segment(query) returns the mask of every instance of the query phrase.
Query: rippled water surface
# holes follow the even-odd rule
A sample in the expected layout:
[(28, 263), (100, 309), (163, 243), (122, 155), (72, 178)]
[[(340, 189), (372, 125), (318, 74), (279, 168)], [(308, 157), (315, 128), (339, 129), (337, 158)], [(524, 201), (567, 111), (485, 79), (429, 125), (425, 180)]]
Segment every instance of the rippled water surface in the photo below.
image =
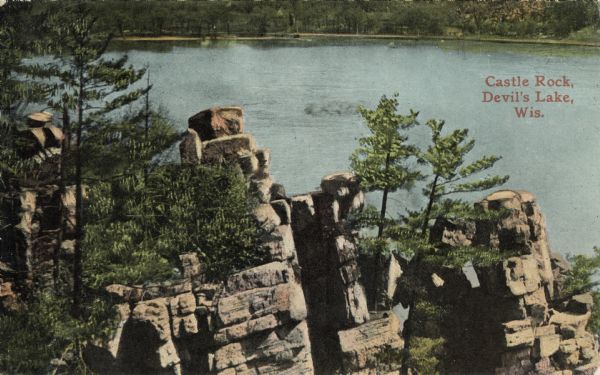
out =
[[(564, 252), (590, 252), (593, 245), (600, 245), (600, 106), (600, 51), (585, 48), (448, 43), (407, 43), (386, 41), (330, 42), (293, 41), (289, 42), (237, 42), (169, 44), (133, 43), (118, 45), (119, 51), (126, 51), (134, 64), (149, 64), (154, 88), (152, 92), (153, 99), (165, 107), (182, 131), (186, 126), (187, 118), (199, 110), (216, 105), (241, 105), (245, 108), (247, 131), (255, 135), (259, 144), (272, 150), (272, 173), (292, 194), (316, 189), (323, 174), (348, 168), (348, 157), (357, 144), (357, 138), (365, 134), (365, 127), (355, 110), (358, 105), (374, 106), (381, 95), (399, 92), (402, 113), (411, 108), (420, 111), (421, 122), (432, 117), (445, 119), (450, 128), (467, 127), (478, 141), (472, 155), (497, 154), (504, 157), (497, 165), (496, 172), (512, 176), (506, 187), (529, 190), (535, 193), (547, 219), (552, 248)], [(536, 73), (552, 77), (568, 76), (576, 87), (564, 91), (574, 97), (574, 103), (567, 105), (540, 105), (545, 115), (543, 119), (517, 119), (512, 104), (482, 104), (482, 91), (486, 90), (485, 77), (492, 75), (503, 78), (520, 75), (531, 80)], [(420, 200), (417, 190), (411, 194), (394, 194), (395, 208), (414, 207)], [(417, 132), (414, 139), (418, 143), (424, 143), (426, 134)], [(506, 88), (497, 91), (506, 94), (523, 89)], [(376, 195), (369, 198), (374, 204), (378, 201)], [(472, 200), (484, 195), (473, 195)]]

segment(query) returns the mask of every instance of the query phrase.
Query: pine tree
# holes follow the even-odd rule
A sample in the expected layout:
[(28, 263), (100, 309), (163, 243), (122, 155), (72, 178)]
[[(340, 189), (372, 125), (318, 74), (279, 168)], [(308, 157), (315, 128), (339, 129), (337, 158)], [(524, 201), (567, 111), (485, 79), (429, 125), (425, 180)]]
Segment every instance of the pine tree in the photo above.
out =
[[(397, 101), (396, 97), (389, 99), (384, 96), (375, 110), (371, 111), (361, 109), (361, 113), (367, 122), (371, 135), (360, 139), (360, 146), (351, 157), (352, 167), (360, 178), (362, 187), (368, 191), (383, 191), (382, 208), (376, 213), (373, 208), (368, 208), (356, 218), (356, 225), (365, 228), (377, 227), (377, 236), (373, 237), (367, 232), (362, 232), (360, 243), (362, 251), (376, 256), (375, 273), (379, 274), (375, 279), (375, 296), (371, 296), (377, 306), (390, 306), (380, 294), (384, 280), (380, 276), (384, 267), (383, 257), (393, 254), (400, 260), (403, 272), (397, 295), (401, 295), (402, 303), (409, 306), (409, 315), (404, 327), (405, 349), (400, 357), (405, 374), (409, 368), (435, 368), (439, 362), (433, 359), (433, 351), (444, 342), (443, 338), (428, 338), (416, 336), (419, 327), (424, 321), (443, 317), (443, 306), (439, 306), (429, 298), (426, 285), (431, 281), (431, 274), (426, 271), (440, 266), (460, 269), (469, 262), (475, 265), (492, 263), (501, 259), (499, 254), (481, 248), (467, 247), (440, 250), (439, 244), (432, 243), (430, 236), (430, 220), (442, 218), (491, 219), (502, 213), (487, 213), (460, 199), (450, 196), (488, 190), (508, 181), (508, 176), (487, 175), (481, 178), (475, 178), (479, 174), (489, 170), (500, 158), (496, 156), (485, 156), (473, 162), (467, 163), (467, 156), (476, 142), (468, 138), (468, 129), (458, 129), (445, 134), (443, 121), (429, 120), (426, 124), (431, 132), (431, 143), (423, 150), (409, 144), (409, 129), (417, 124), (417, 112), (412, 112), (407, 116), (396, 115)], [(417, 183), (424, 183), (424, 206), (418, 210), (398, 213), (398, 219), (386, 218), (386, 203), (390, 192), (400, 189), (408, 190)], [(418, 169), (409, 165), (413, 156), (422, 167)]]
[(104, 121), (106, 117), (142, 97), (149, 88), (135, 89), (131, 86), (143, 77), (144, 69), (137, 70), (127, 64), (127, 56), (115, 60), (103, 58), (112, 36), (98, 31), (96, 27), (97, 17), (93, 16), (86, 2), (79, 1), (69, 4), (49, 20), (50, 40), (54, 41), (53, 49), (58, 52), (54, 62), (43, 66), (38, 66), (35, 74), (39, 77), (49, 78), (51, 83), (57, 81), (53, 88), (54, 96), (49, 105), (63, 113), (63, 130), (68, 141), (67, 148), (73, 156), (72, 165), (62, 166), (67, 172), (66, 180), (72, 180), (75, 186), (75, 242), (73, 268), (73, 314), (76, 318), (81, 315), (81, 308), (83, 288), (82, 279), (82, 261), (81, 246), (84, 230), (84, 221), (83, 208), (84, 194), (83, 190), (85, 173), (84, 142), (85, 136)]
[[(14, 144), (17, 125), (23, 117), (23, 111), (28, 104), (43, 102), (48, 96), (48, 86), (39, 82), (33, 82), (25, 77), (29, 72), (28, 66), (23, 63), (23, 59), (32, 53), (40, 51), (40, 43), (34, 36), (32, 31), (37, 29), (40, 22), (40, 16), (33, 12), (33, 4), (28, 2), (8, 1), (0, 9), (0, 173), (14, 176), (27, 169), (15, 152)], [(6, 182), (6, 178), (0, 178), (1, 182)]]
[(388, 194), (399, 189), (410, 187), (420, 176), (420, 172), (407, 166), (407, 159), (416, 154), (416, 149), (413, 145), (407, 144), (408, 137), (405, 132), (417, 124), (416, 118), (419, 113), (411, 112), (407, 117), (397, 113), (398, 102), (396, 93), (392, 98), (382, 97), (376, 109), (372, 110), (361, 107), (358, 111), (364, 119), (371, 134), (359, 139), (359, 147), (351, 157), (351, 167), (360, 178), (362, 187), (367, 191), (381, 191), (383, 195), (380, 212), (380, 221), (378, 225), (378, 237), (383, 236), (387, 206)]
[(417, 124), (416, 118), (418, 113), (412, 112), (405, 116), (397, 113), (398, 103), (397, 94), (390, 98), (383, 96), (374, 110), (359, 107), (359, 112), (365, 121), (371, 134), (359, 139), (359, 148), (355, 150), (350, 159), (352, 168), (359, 177), (363, 188), (368, 192), (381, 191), (383, 195), (378, 219), (373, 219), (378, 227), (377, 238), (369, 243), (363, 241), (363, 247), (368, 246), (373, 257), (375, 273), (371, 298), (371, 304), (377, 307), (385, 304), (381, 296), (381, 270), (385, 262), (386, 242), (383, 237), (385, 228), (388, 199), (389, 193), (402, 189), (409, 189), (420, 176), (420, 172), (407, 166), (407, 160), (412, 156), (416, 155), (416, 147), (407, 143), (406, 131)]
[(410, 212), (407, 217), (392, 230), (390, 236), (397, 240), (400, 255), (408, 259), (404, 266), (406, 274), (404, 292), (408, 296), (409, 314), (404, 326), (403, 336), (405, 340), (405, 355), (403, 359), (403, 370), (406, 374), (411, 364), (411, 345), (415, 342), (419, 342), (420, 338), (414, 335), (420, 319), (416, 318), (420, 315), (433, 315), (425, 310), (435, 311), (434, 315), (440, 315), (439, 310), (434, 301), (428, 300), (425, 284), (431, 276), (423, 271), (433, 266), (441, 266), (460, 269), (469, 262), (476, 265), (490, 263), (499, 260), (499, 255), (486, 249), (471, 247), (461, 247), (441, 252), (429, 237), (430, 220), (442, 218), (480, 219), (484, 218), (489, 219), (491, 214), (486, 213), (459, 199), (447, 198), (451, 195), (484, 191), (502, 185), (508, 180), (509, 176), (488, 175), (477, 179), (471, 179), (476, 175), (492, 168), (501, 157), (495, 156), (486, 156), (465, 165), (467, 155), (474, 147), (476, 141), (468, 138), (468, 129), (457, 129), (444, 136), (444, 121), (428, 120), (427, 125), (431, 131), (431, 142), (426, 150), (418, 153), (418, 161), (429, 169), (428, 182), (423, 190), (427, 203), (421, 210)]

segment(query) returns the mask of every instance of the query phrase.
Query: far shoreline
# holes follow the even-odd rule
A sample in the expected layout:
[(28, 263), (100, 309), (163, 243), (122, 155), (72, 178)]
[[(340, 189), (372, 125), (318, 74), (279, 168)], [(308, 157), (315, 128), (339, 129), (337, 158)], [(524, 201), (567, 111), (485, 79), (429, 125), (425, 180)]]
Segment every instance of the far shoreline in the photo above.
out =
[(490, 36), (452, 36), (410, 35), (378, 34), (347, 34), (325, 33), (295, 33), (291, 34), (278, 34), (262, 36), (237, 36), (233, 35), (225, 36), (221, 35), (217, 36), (181, 36), (173, 35), (151, 36), (140, 36), (132, 35), (128, 36), (116, 37), (112, 40), (122, 42), (166, 42), (189, 41), (263, 41), (289, 40), (320, 39), (350, 39), (373, 40), (401, 40), (424, 41), (455, 41), (484, 42), (504, 44), (519, 44), (542, 45), (596, 47), (600, 47), (600, 42), (580, 41), (576, 40), (556, 39), (509, 38)]

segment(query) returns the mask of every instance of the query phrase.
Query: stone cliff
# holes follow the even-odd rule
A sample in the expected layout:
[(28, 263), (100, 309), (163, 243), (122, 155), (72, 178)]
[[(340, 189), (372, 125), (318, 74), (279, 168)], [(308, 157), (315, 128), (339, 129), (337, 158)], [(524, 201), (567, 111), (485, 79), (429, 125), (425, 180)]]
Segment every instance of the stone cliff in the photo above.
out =
[(475, 222), (438, 220), (432, 231), (433, 239), (449, 246), (472, 245), (510, 252), (514, 255), (491, 267), (474, 268), (480, 285), (474, 289), (462, 274), (438, 272), (445, 282), (435, 295), (448, 299), (453, 311), (442, 329), (447, 340), (447, 355), (452, 359), (446, 371), (450, 373), (535, 374), (592, 374), (600, 364), (597, 339), (586, 330), (593, 302), (590, 294), (561, 296), (559, 292), (569, 266), (560, 255), (550, 250), (544, 219), (532, 193), (506, 190), (491, 194), (479, 203), (486, 210), (508, 210), (508, 216), (496, 222), (485, 221)]
[[(382, 352), (404, 348), (400, 321), (392, 311), (369, 313), (357, 245), (357, 233), (350, 229), (347, 220), (353, 211), (362, 209), (365, 198), (356, 175), (345, 171), (323, 177), (319, 191), (289, 197), (269, 173), (270, 151), (257, 146), (253, 136), (244, 132), (243, 110), (236, 107), (209, 109), (192, 116), (180, 146), (181, 164), (228, 164), (245, 177), (255, 205), (253, 214), (262, 229), (261, 243), (270, 250), (270, 259), (264, 264), (228, 276), (225, 282), (213, 283), (207, 281), (196, 253), (181, 254), (181, 280), (143, 285), (110, 285), (107, 290), (113, 297), (119, 320), (110, 339), (89, 344), (84, 356), (92, 369), (101, 374), (202, 374), (237, 375), (281, 374), (399, 374), (398, 363), (381, 364)], [(437, 220), (432, 230), (432, 240), (445, 246), (478, 245), (514, 254), (495, 266), (475, 269), (480, 285), (474, 288), (462, 273), (442, 268), (434, 270), (430, 293), (451, 308), (450, 318), (434, 330), (447, 338), (444, 350), (447, 359), (443, 373), (470, 374), (592, 374), (599, 364), (597, 339), (585, 330), (592, 309), (591, 295), (561, 296), (561, 287), (569, 265), (549, 247), (544, 220), (532, 194), (520, 191), (499, 191), (477, 204), (488, 210), (507, 210), (509, 215), (497, 221)], [(1, 239), (0, 301), (9, 304), (22, 290), (51, 282), (54, 269), (70, 256), (73, 191), (58, 192), (56, 186), (40, 184), (20, 189), (11, 201), (16, 237)], [(395, 259), (390, 259), (386, 289), (391, 298), (402, 271)], [(57, 225), (57, 207), (62, 207), (68, 218), (63, 225)], [(48, 145), (36, 138), (34, 154), (44, 151)], [(56, 249), (54, 236), (61, 234), (65, 249)], [(10, 240), (18, 244), (14, 247), (6, 246)]]
[(351, 211), (362, 208), (364, 197), (355, 176), (349, 173), (339, 173), (323, 177), (321, 191), (288, 198), (282, 186), (275, 183), (269, 173), (270, 153), (268, 149), (258, 148), (253, 137), (243, 132), (244, 122), (241, 108), (211, 108), (190, 117), (188, 130), (179, 147), (183, 164), (226, 164), (235, 168), (245, 177), (256, 205), (253, 213), (263, 232), (261, 241), (270, 251), (270, 262), (229, 276), (225, 283), (205, 284), (201, 266), (193, 253), (182, 255), (184, 281), (168, 285), (140, 286), (110, 285), (107, 290), (121, 302), (117, 307), (121, 320), (111, 341), (91, 346), (87, 353), (88, 362), (101, 373), (236, 374), (305, 374), (342, 372), (367, 374), (375, 365), (373, 359), (379, 348), (390, 344), (401, 348), (400, 324), (392, 314), (370, 323), (364, 290), (359, 281), (360, 274), (357, 262), (356, 234), (346, 228), (345, 221)]

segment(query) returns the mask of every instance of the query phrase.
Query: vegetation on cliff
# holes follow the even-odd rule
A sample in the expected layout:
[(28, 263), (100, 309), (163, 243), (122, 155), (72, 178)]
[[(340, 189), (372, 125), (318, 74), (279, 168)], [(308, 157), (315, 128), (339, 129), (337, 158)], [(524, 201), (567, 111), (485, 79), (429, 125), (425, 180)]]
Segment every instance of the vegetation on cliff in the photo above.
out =
[[(17, 225), (18, 207), (11, 203), (18, 199), (24, 188), (34, 192), (58, 185), (58, 206), (53, 208), (61, 222), (56, 224), (60, 235), (53, 238), (45, 252), (53, 253), (52, 284), (34, 284), (24, 277), (26, 264), (6, 264), (15, 275), (23, 300), (0, 308), (0, 334), (4, 338), (0, 350), (0, 370), (12, 373), (90, 373), (81, 357), (84, 344), (107, 335), (112, 315), (109, 298), (104, 289), (110, 283), (143, 283), (180, 277), (174, 270), (182, 253), (195, 252), (201, 256), (207, 278), (222, 279), (234, 271), (262, 262), (266, 253), (255, 244), (260, 230), (250, 215), (246, 181), (235, 171), (222, 167), (205, 167), (161, 165), (161, 156), (178, 138), (165, 115), (153, 110), (148, 98), (152, 85), (139, 83), (146, 70), (127, 65), (127, 58), (106, 58), (104, 54), (112, 37), (102, 29), (87, 3), (75, 2), (50, 15), (35, 8), (39, 3), (10, 2), (1, 8), (0, 30), (2, 70), (1, 107), (2, 133), (1, 198), (10, 215), (2, 218), (2, 261), (17, 252), (14, 232)], [(32, 105), (53, 110), (61, 120), (61, 127), (41, 125), (58, 141), (50, 146), (42, 137), (41, 152), (47, 147), (59, 148), (58, 154), (47, 153), (43, 159), (30, 158), (24, 161), (17, 139), (30, 132), (24, 114)], [(54, 57), (35, 64), (24, 62), (24, 58), (42, 51), (19, 36), (35, 33)], [(28, 172), (40, 170), (40, 162), (46, 170), (43, 181)], [(73, 196), (73, 211), (64, 203)], [(73, 238), (68, 240), (61, 235), (74, 232)], [(138, 100), (146, 97), (146, 103), (140, 108)]]
[(105, 182), (98, 185), (91, 191), (88, 224), (84, 243), (87, 280), (92, 287), (99, 288), (112, 283), (138, 284), (178, 277), (177, 270), (179, 255), (190, 252), (198, 253), (209, 280), (220, 280), (232, 273), (260, 263), (267, 257), (265, 251), (257, 246), (258, 231), (249, 212), (246, 183), (234, 170), (200, 166), (160, 166), (151, 172), (145, 184), (141, 175), (129, 176), (110, 183)]
[[(371, 134), (359, 140), (360, 146), (351, 157), (351, 164), (367, 191), (383, 191), (381, 209), (378, 214), (368, 209), (356, 219), (359, 225), (368, 228), (374, 226), (378, 228), (377, 237), (373, 238), (367, 232), (361, 240), (362, 251), (369, 256), (375, 256), (375, 269), (380, 271), (375, 277), (371, 304), (376, 308), (389, 308), (393, 296), (387, 295), (382, 286), (386, 281), (382, 274), (392, 255), (400, 262), (404, 274), (399, 285), (402, 302), (409, 310), (403, 333), (405, 347), (402, 361), (404, 371), (421, 366), (412, 355), (413, 343), (419, 344), (414, 349), (420, 359), (431, 362), (433, 357), (421, 355), (426, 342), (434, 353), (435, 346), (444, 342), (436, 337), (425, 340), (419, 337), (423, 326), (429, 320), (442, 320), (443, 310), (428, 294), (425, 285), (431, 279), (432, 265), (460, 269), (469, 263), (478, 265), (496, 262), (502, 259), (502, 254), (484, 248), (465, 246), (443, 250), (430, 239), (430, 220), (438, 219), (492, 218), (491, 214), (483, 211), (460, 199), (449, 198), (453, 195), (484, 191), (502, 185), (508, 180), (508, 176), (480, 175), (493, 167), (500, 157), (491, 155), (469, 162), (467, 156), (474, 146), (476, 141), (468, 138), (468, 129), (455, 129), (446, 134), (443, 121), (430, 120), (425, 124), (431, 132), (431, 143), (424, 149), (406, 143), (410, 136), (409, 129), (417, 125), (417, 112), (412, 111), (406, 116), (398, 115), (398, 99), (383, 96), (375, 110), (360, 109), (361, 113), (366, 122)], [(396, 213), (397, 217), (386, 216), (386, 208), (389, 192), (399, 189), (411, 190), (418, 182), (423, 185), (423, 205), (419, 210)], [(426, 368), (433, 368), (430, 362)]]
[[(589, 292), (593, 299), (593, 306), (600, 306), (600, 291), (598, 287), (599, 283), (598, 278), (600, 274), (600, 248), (595, 246), (593, 255), (590, 256), (581, 254), (566, 256), (572, 268), (568, 272), (565, 283), (565, 287), (561, 294), (563, 299), (573, 295)], [(592, 314), (587, 329), (594, 334), (600, 331), (600, 308), (596, 308), (592, 310)]]
[[(60, 196), (67, 195), (69, 186), (75, 184), (74, 216), (62, 202), (57, 210), (61, 228), (75, 225), (75, 247), (71, 249), (61, 236), (54, 242), (56, 261), (51, 288), (18, 275), (24, 303), (0, 307), (0, 370), (12, 373), (89, 373), (82, 355), (83, 344), (107, 336), (112, 318), (111, 301), (104, 288), (110, 283), (143, 284), (159, 281), (180, 281), (180, 255), (191, 252), (200, 256), (204, 276), (211, 280), (221, 280), (233, 272), (266, 262), (268, 252), (257, 244), (262, 233), (250, 214), (247, 183), (236, 169), (190, 165), (160, 165), (162, 155), (178, 137), (164, 114), (152, 110), (149, 102), (150, 82), (140, 84), (145, 72), (127, 65), (126, 58), (103, 59), (110, 37), (95, 33), (106, 22), (93, 14), (104, 5), (98, 2), (92, 12), (81, 2), (63, 12), (36, 19), (35, 30), (46, 30), (43, 38), (57, 57), (48, 65), (23, 65), (22, 58), (38, 48), (21, 39), (12, 21), (0, 24), (2, 71), (0, 82), (1, 129), (2, 197), (9, 203), (19, 198), (20, 188), (39, 189), (43, 184), (28, 185), (35, 179), (28, 174), (37, 167), (21, 161), (13, 135), (23, 124), (23, 108), (28, 104), (45, 105), (61, 115), (63, 136), (59, 170), (47, 184), (58, 184)], [(403, 370), (416, 369), (421, 373), (436, 373), (443, 355), (444, 336), (431, 334), (428, 324), (445, 320), (445, 306), (430, 294), (431, 284), (444, 282), (434, 271), (442, 268), (458, 270), (469, 262), (478, 266), (500, 261), (503, 255), (475, 246), (441, 246), (431, 240), (431, 220), (493, 219), (503, 213), (490, 214), (449, 196), (483, 191), (504, 184), (508, 176), (475, 177), (491, 169), (500, 158), (492, 155), (468, 162), (474, 144), (466, 129), (448, 131), (443, 121), (429, 120), (426, 125), (431, 134), (430, 143), (423, 148), (412, 144), (408, 130), (418, 126), (417, 113), (399, 115), (397, 98), (383, 97), (376, 109), (360, 109), (372, 134), (360, 140), (360, 147), (352, 158), (352, 165), (367, 190), (384, 192), (381, 206), (356, 217), (360, 226), (377, 229), (377, 237), (364, 236), (362, 246), (368, 257), (375, 255), (376, 285), (394, 255), (402, 265), (404, 275), (395, 296), (376, 289), (371, 305), (386, 309), (398, 299), (411, 309), (404, 328), (405, 350), (386, 353), (380, 360), (403, 362)], [(564, 285), (566, 297), (590, 291), (596, 303), (600, 298), (593, 278), (600, 267), (600, 255), (597, 249), (594, 257), (576, 256), (570, 258), (574, 265)], [(391, 192), (415, 187), (423, 187), (422, 208), (390, 219), (387, 201)], [(287, 201), (279, 198), (278, 213), (270, 206), (271, 185), (264, 190), (268, 219), (261, 225), (280, 227), (292, 220)], [(553, 34), (569, 33), (573, 24), (585, 25), (589, 3), (572, 11), (582, 17), (569, 18), (567, 27), (556, 18)], [(268, 157), (264, 151), (246, 157), (245, 167), (256, 172)], [(344, 198), (329, 207), (347, 205), (350, 189), (331, 180), (332, 192)], [(403, 30), (437, 33), (435, 22), (424, 26), (414, 24)], [(271, 14), (258, 19), (258, 33), (268, 32)], [(389, 4), (390, 7), (446, 7), (450, 4)], [(349, 173), (356, 186), (351, 205), (363, 206), (357, 180)], [(277, 3), (246, 3), (249, 14)], [(352, 258), (353, 267), (349, 274), (358, 290), (358, 266)], [(289, 14), (287, 28), (298, 27), (299, 13)], [(2, 236), (16, 226), (13, 220), (2, 221)], [(477, 9), (494, 4), (461, 4), (474, 15)], [(598, 310), (594, 310), (590, 329), (600, 328)], [(488, 21), (474, 18), (475, 30), (484, 30)], [(375, 10), (379, 5), (355, 2), (352, 6)], [(303, 2), (279, 3), (282, 10), (288, 5), (302, 8)], [(41, 3), (18, 5), (28, 12)], [(12, 264), (21, 276), (26, 272), (19, 264)], [(289, 239), (290, 231), (281, 233), (281, 243)], [(215, 9), (226, 5), (197, 2)], [(147, 101), (141, 110), (136, 102), (144, 97)], [(11, 2), (2, 11), (19, 8)], [(358, 29), (363, 23), (347, 21)], [(9, 243), (1, 238), (3, 251)], [(415, 17), (422, 23), (429, 16)], [(273, 240), (272, 247), (284, 246)], [(290, 249), (290, 260), (297, 255)], [(277, 297), (291, 299), (287, 293)], [(217, 11), (212, 18), (223, 16)]]

